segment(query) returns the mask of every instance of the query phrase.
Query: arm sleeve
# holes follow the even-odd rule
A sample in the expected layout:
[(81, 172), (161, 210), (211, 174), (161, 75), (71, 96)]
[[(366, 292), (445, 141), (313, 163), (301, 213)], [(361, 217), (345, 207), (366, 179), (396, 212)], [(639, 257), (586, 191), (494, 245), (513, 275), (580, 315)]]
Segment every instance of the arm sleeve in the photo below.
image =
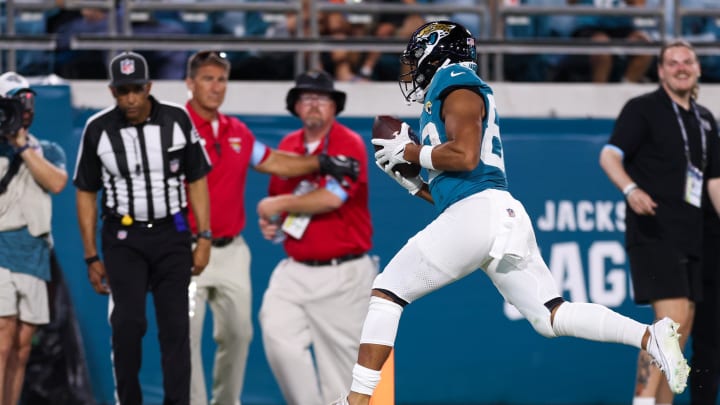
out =
[(347, 200), (348, 194), (346, 191), (336, 179), (332, 177), (330, 177), (326, 180), (324, 188), (326, 189), (335, 195), (340, 198), (343, 203)]
[[(345, 185), (340, 184), (331, 176), (326, 176), (320, 185), (337, 195), (344, 201), (355, 194), (361, 187), (361, 183), (368, 183), (368, 156), (366, 147), (361, 136), (347, 129), (348, 133), (344, 134), (347, 140), (341, 149), (332, 150), (327, 153), (330, 155), (342, 155), (356, 159), (360, 167), (360, 171), (356, 181), (346, 177), (346, 181)], [(344, 192), (344, 196), (341, 192), (340, 191)]]
[(250, 159), (250, 163), (253, 167), (257, 166), (267, 159), (270, 154), (271, 150), (265, 144), (258, 140), (254, 138)]

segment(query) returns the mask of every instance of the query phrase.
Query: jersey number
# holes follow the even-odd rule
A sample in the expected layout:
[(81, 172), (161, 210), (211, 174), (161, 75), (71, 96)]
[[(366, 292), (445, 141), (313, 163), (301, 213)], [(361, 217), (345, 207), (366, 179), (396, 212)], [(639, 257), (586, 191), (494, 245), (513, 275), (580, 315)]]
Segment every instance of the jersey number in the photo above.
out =
[(487, 123), (485, 130), (484, 130), (480, 157), (482, 162), (488, 165), (493, 166), (505, 171), (502, 145), (499, 128), (497, 121), (495, 102), (493, 94), (488, 94), (486, 107), (487, 117), (486, 121)]
[[(497, 119), (494, 96), (490, 93), (487, 97), (487, 104), (486, 108), (487, 114), (487, 124), (484, 130), (480, 157), (482, 162), (486, 165), (494, 166), (505, 172), (502, 143), (500, 137), (500, 133)], [(439, 133), (434, 123), (430, 122), (423, 127), (422, 136), (423, 141), (428, 140), (431, 146), (438, 145), (442, 143)]]

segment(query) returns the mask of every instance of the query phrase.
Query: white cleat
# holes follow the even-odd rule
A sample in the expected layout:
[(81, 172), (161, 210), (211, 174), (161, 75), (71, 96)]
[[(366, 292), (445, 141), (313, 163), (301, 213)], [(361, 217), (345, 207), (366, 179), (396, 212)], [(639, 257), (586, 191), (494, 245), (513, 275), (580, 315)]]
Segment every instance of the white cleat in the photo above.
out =
[(679, 339), (680, 335), (677, 331), (679, 324), (666, 317), (650, 325), (650, 338), (647, 345), (647, 351), (653, 358), (654, 362), (664, 373), (672, 392), (679, 394), (685, 390), (690, 369), (679, 345)]

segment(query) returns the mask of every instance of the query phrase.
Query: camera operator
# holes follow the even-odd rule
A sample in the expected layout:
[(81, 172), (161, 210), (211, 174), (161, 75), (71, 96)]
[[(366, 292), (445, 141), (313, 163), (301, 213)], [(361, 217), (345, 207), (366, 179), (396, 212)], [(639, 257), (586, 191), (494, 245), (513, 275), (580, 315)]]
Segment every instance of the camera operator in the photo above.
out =
[(27, 131), (34, 117), (34, 103), (35, 95), (26, 79), (13, 71), (0, 75), (0, 404), (16, 404), (19, 399), (31, 346), (31, 340), (37, 326), (50, 322), (47, 283), (50, 279), (51, 219), (51, 193), (58, 193), (66, 186), (65, 154), (58, 144), (38, 140)]

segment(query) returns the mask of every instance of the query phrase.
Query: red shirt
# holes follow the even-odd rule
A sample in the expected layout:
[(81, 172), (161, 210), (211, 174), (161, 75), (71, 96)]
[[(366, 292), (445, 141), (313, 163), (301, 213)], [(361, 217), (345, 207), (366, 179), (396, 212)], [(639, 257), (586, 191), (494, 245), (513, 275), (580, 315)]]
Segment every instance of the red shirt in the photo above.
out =
[[(313, 154), (344, 155), (360, 161), (360, 171), (357, 181), (351, 182), (345, 190), (349, 196), (339, 209), (325, 213), (313, 215), (311, 220), (301, 239), (297, 240), (288, 235), (285, 240), (284, 247), (287, 255), (297, 260), (326, 260), (350, 254), (361, 254), (367, 252), (371, 247), (372, 228), (368, 204), (368, 160), (365, 145), (362, 138), (347, 127), (335, 122), (330, 131), (323, 139)], [(298, 183), (304, 179), (312, 181), (319, 187), (325, 187), (326, 177), (316, 173), (309, 175), (287, 179), (274, 176), (270, 178), (269, 195), (288, 194), (292, 193)], [(281, 142), (277, 149), (306, 155), (303, 129), (288, 134)]]
[[(218, 114), (218, 135), (215, 139), (211, 123), (198, 115), (188, 102), (186, 108), (199, 134), (204, 141), (204, 146), (212, 165), (212, 169), (207, 176), (210, 201), (210, 208), (211, 230), (214, 238), (236, 236), (243, 230), (246, 222), (245, 207), (244, 209), (246, 179), (255, 137), (245, 124), (233, 117)], [(189, 220), (192, 232), (197, 233), (195, 220), (191, 210), (189, 210)]]

